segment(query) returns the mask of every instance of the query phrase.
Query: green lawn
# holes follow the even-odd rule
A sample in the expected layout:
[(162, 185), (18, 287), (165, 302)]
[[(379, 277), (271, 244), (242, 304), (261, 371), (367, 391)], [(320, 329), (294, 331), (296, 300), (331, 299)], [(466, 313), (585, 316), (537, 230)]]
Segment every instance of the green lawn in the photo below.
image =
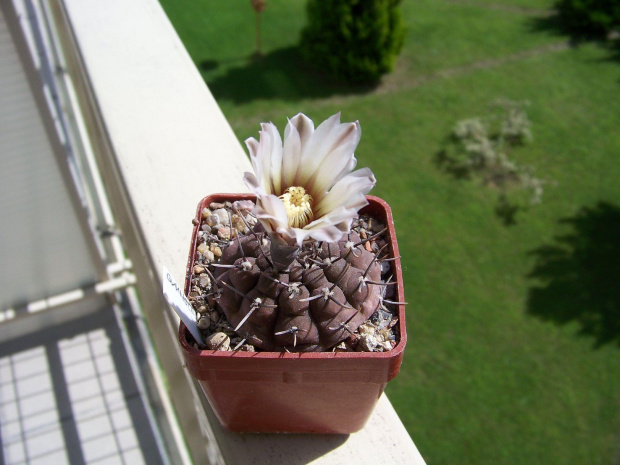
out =
[[(406, 43), (394, 73), (377, 89), (344, 89), (313, 73), (297, 58), (297, 40), (304, 21), (304, 2), (299, 0), (270, 0), (262, 19), (264, 58), (254, 61), (254, 14), (247, 2), (221, 2), (213, 0), (161, 0), (164, 7), (240, 140), (257, 135), (260, 121), (274, 121), (282, 130), (287, 118), (302, 110), (317, 122), (340, 110), (344, 121), (359, 119), (364, 133), (356, 154), (360, 165), (372, 167), (379, 182), (373, 193), (387, 199), (393, 208), (405, 272), (409, 342), (401, 373), (388, 387), (387, 394), (428, 464), (617, 464), (620, 451), (620, 101), (620, 61), (601, 44), (586, 43), (574, 48), (548, 24), (549, 0), (406, 0), (402, 8), (408, 28)], [(439, 169), (434, 157), (457, 120), (488, 114), (488, 104), (500, 97), (528, 101), (534, 142), (513, 152), (518, 162), (535, 166), (539, 176), (551, 180), (542, 204), (517, 215), (517, 225), (505, 226), (494, 212), (498, 192), (472, 181), (454, 179)]]

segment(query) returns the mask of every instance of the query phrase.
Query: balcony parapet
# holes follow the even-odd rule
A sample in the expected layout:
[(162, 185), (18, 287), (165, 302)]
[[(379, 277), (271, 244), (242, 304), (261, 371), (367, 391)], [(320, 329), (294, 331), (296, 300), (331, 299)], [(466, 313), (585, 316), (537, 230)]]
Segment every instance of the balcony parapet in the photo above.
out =
[(175, 330), (178, 320), (162, 299), (161, 287), (163, 266), (170, 270), (178, 283), (183, 281), (193, 216), (197, 202), (209, 192), (246, 192), (240, 174), (251, 169), (249, 160), (162, 9), (156, 0), (49, 0), (54, 18), (91, 142), (137, 278), (137, 285), (147, 323), (166, 378), (180, 428), (195, 463), (262, 463), (277, 464), (392, 463), (425, 464), (386, 396), (382, 396), (367, 426), (361, 431), (349, 436), (283, 435), (242, 435), (223, 431), (196, 385), (188, 376), (178, 353)]

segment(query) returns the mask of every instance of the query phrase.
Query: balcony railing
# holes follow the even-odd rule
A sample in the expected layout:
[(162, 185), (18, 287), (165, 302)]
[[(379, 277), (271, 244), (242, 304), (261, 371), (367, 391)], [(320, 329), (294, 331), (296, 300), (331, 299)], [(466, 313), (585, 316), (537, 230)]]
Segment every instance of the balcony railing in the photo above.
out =
[(422, 459), (386, 396), (382, 396), (367, 426), (361, 431), (350, 436), (250, 435), (233, 434), (222, 429), (197, 386), (184, 370), (176, 343), (177, 318), (163, 300), (161, 289), (163, 265), (170, 269), (179, 283), (183, 280), (192, 219), (197, 202), (208, 193), (245, 191), (240, 175), (251, 168), (247, 157), (160, 6), (156, 0), (49, 0), (47, 8), (58, 37), (83, 121), (133, 268), (145, 318), (167, 382), (179, 429), (195, 463), (252, 463), (287, 464), (316, 463), (391, 463), (424, 464)]

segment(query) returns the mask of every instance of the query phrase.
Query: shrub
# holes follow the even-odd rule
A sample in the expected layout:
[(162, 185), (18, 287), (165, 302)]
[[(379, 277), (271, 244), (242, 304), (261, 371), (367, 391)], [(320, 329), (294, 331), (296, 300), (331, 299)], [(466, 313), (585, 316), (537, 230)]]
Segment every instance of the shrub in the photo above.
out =
[(459, 121), (454, 127), (447, 146), (438, 154), (438, 161), (446, 171), (459, 178), (479, 177), (485, 185), (494, 187), (499, 192), (497, 212), (509, 224), (514, 223), (514, 217), (517, 212), (542, 201), (546, 180), (536, 177), (532, 167), (518, 164), (508, 156), (514, 148), (525, 144), (532, 140), (530, 128), (531, 124), (525, 109), (527, 102), (515, 102), (503, 99), (492, 104), (493, 115), (483, 118), (472, 118)]
[(401, 0), (309, 0), (307, 5), (308, 23), (301, 35), (301, 50), (304, 57), (312, 66), (350, 84), (376, 84), (383, 74), (392, 70), (395, 60), (403, 45), (405, 30), (399, 6)]
[(607, 34), (613, 30), (620, 28), (620, 0), (558, 0), (555, 5), (564, 27), (574, 33), (592, 35), (603, 35)]

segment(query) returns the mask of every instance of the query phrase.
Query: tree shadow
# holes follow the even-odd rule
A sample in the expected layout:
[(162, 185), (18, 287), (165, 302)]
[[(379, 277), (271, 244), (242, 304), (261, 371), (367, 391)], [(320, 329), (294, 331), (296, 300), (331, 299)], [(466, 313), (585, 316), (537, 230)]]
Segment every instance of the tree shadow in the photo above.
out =
[(616, 62), (620, 63), (620, 39), (616, 39), (610, 46), (609, 44), (610, 55), (609, 59)]
[(528, 18), (530, 29), (534, 32), (544, 32), (552, 34), (559, 37), (568, 37), (572, 46), (576, 46), (581, 42), (593, 39), (593, 37), (589, 37), (578, 34), (576, 34), (567, 27), (557, 11), (553, 11), (551, 14), (533, 17)]
[[(434, 164), (439, 170), (444, 172), (452, 177), (456, 180), (467, 180), (472, 179), (471, 168), (465, 165), (459, 160), (447, 149), (443, 148), (436, 153), (433, 159)], [(455, 142), (453, 137), (449, 137), (444, 140), (444, 146)]]
[[(338, 81), (311, 68), (303, 60), (297, 45), (285, 48), (279, 49), (264, 55), (248, 57), (242, 66), (231, 68), (223, 75), (207, 81), (208, 86), (216, 99), (230, 101), (236, 104), (243, 104), (259, 99), (282, 99), (294, 101), (309, 98), (325, 98), (333, 95), (360, 94), (371, 92), (376, 87), (364, 86), (351, 86)], [(216, 62), (208, 61), (198, 65), (205, 72), (218, 66)]]
[[(444, 148), (434, 154), (433, 161), (437, 169), (447, 174), (457, 181), (474, 181), (473, 171), (471, 167), (465, 164), (448, 149)], [(499, 191), (494, 209), (494, 213), (504, 226), (508, 227), (518, 225), (518, 217), (520, 213), (524, 212), (529, 208), (524, 204), (516, 201), (503, 189), (497, 187), (493, 190)], [(454, 137), (449, 137), (444, 141), (446, 146), (454, 142)], [(483, 184), (490, 184), (482, 181)]]
[(580, 327), (579, 334), (595, 338), (595, 348), (611, 343), (620, 346), (620, 207), (606, 202), (599, 202), (595, 207), (583, 207), (575, 217), (559, 221), (572, 227), (573, 231), (568, 234), (556, 237), (555, 244), (545, 245), (531, 252), (536, 258), (536, 265), (528, 277), (539, 281), (541, 285), (530, 289), (528, 299), (528, 313), (562, 326), (575, 321)]
[(494, 211), (497, 217), (501, 220), (503, 225), (508, 227), (513, 226), (517, 224), (517, 216), (519, 212), (525, 210), (524, 207), (510, 200), (506, 194), (501, 193), (498, 198)]
[(556, 36), (568, 38), (569, 44), (572, 48), (577, 48), (581, 45), (587, 43), (595, 43), (603, 49), (609, 52), (609, 56), (604, 59), (604, 61), (615, 61), (620, 63), (620, 40), (607, 40), (603, 37), (592, 34), (582, 33), (576, 32), (570, 29), (562, 19), (557, 11), (552, 14), (541, 17), (534, 17), (529, 19), (529, 27), (534, 32), (541, 32), (550, 33)]
[(206, 72), (214, 70), (218, 68), (220, 64), (217, 60), (207, 59), (198, 64), (199, 69)]

